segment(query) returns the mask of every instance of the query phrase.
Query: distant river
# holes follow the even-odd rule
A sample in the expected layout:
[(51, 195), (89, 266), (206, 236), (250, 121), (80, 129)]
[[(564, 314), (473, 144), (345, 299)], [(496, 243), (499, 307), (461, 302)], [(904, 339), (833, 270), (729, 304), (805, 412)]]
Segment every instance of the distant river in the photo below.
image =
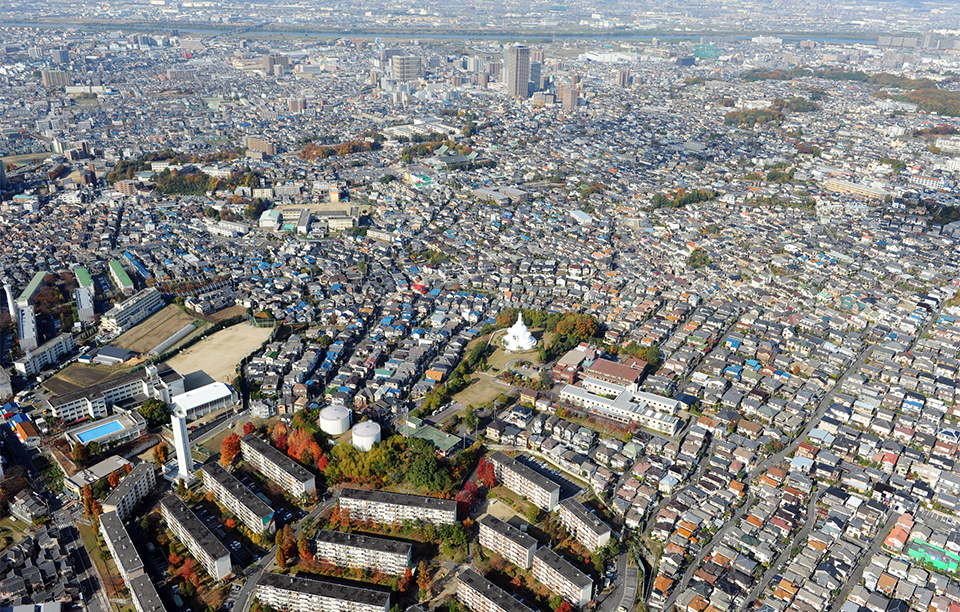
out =
[[(311, 38), (366, 37), (439, 40), (536, 39), (550, 39), (554, 37), (548, 29), (539, 34), (533, 34), (520, 30), (515, 33), (505, 32), (479, 33), (405, 33), (373, 28), (350, 31), (323, 31), (273, 30), (252, 28), (243, 35), (280, 36)], [(43, 22), (6, 22), (1, 25), (8, 27), (34, 27), (39, 28), (105, 30), (110, 29), (163, 32), (175, 29), (182, 33), (199, 34), (209, 36), (227, 34), (244, 26), (217, 28), (155, 24), (136, 25), (124, 24), (78, 24), (66, 21), (60, 22), (47, 21)], [(650, 41), (654, 38), (665, 41), (674, 40), (699, 40), (701, 33), (679, 34), (650, 34), (630, 32), (586, 33), (568, 33), (558, 32), (556, 38), (562, 39)], [(820, 34), (806, 35), (775, 35), (786, 41), (797, 42), (804, 40), (836, 44), (876, 43), (877, 35), (866, 35), (862, 38), (851, 38), (849, 34)], [(748, 40), (757, 34), (734, 35), (735, 40)], [(722, 36), (708, 33), (703, 36)]]

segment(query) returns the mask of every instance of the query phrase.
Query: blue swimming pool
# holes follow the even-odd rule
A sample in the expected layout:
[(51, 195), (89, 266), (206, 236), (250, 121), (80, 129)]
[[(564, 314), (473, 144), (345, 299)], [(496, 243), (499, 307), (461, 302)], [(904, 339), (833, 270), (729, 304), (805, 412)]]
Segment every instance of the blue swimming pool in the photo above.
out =
[(116, 432), (121, 430), (125, 427), (117, 420), (113, 420), (81, 433), (77, 434), (79, 441), (85, 445), (89, 442)]

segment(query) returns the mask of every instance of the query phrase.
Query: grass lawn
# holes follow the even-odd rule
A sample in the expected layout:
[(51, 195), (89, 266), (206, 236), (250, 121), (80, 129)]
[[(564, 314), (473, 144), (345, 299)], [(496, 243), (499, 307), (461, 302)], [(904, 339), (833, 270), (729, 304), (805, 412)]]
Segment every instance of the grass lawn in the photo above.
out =
[(508, 393), (511, 389), (511, 387), (503, 383), (498, 382), (491, 376), (484, 374), (473, 374), (469, 385), (461, 391), (452, 397), (453, 400), (467, 406), (471, 406), (478, 407), (484, 404), (494, 401), (499, 395)]
[[(119, 572), (111, 556), (107, 557), (106, 561), (100, 558), (100, 551), (108, 549), (99, 547), (97, 535), (92, 527), (79, 522), (76, 525), (79, 531), (91, 561), (94, 563), (101, 578), (105, 577), (108, 579), (115, 576), (119, 576)], [(108, 599), (119, 597), (118, 593), (113, 592), (112, 588), (109, 584), (105, 583), (102, 585)], [(112, 609), (121, 609), (118, 605), (111, 602), (110, 604)]]
[(232, 433), (236, 433), (242, 437), (243, 435), (243, 423), (235, 423), (232, 428), (226, 428), (222, 431), (214, 436), (205, 439), (195, 447), (204, 451), (211, 456), (220, 452), (221, 445), (223, 440)]

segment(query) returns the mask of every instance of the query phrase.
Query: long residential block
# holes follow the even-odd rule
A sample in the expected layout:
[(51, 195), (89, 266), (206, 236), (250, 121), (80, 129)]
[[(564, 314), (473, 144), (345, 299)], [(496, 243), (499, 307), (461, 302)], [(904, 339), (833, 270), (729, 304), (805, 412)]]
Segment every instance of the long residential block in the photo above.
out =
[(570, 498), (561, 502), (559, 509), (559, 518), (561, 523), (575, 538), (579, 542), (592, 552), (606, 544), (611, 539), (612, 528), (591, 512), (581, 503), (575, 499)]
[(488, 514), (479, 519), (479, 540), (481, 545), (502, 556), (510, 562), (524, 569), (530, 569), (537, 547), (537, 541), (533, 538), (512, 525)]
[(548, 547), (543, 547), (537, 551), (533, 559), (532, 570), (534, 577), (545, 586), (565, 599), (575, 606), (582, 608), (588, 604), (592, 596), (593, 583), (590, 577), (581, 572)]
[(391, 593), (378, 590), (350, 586), (323, 580), (311, 579), (265, 572), (258, 581), (256, 587), (256, 596), (261, 604), (267, 605), (276, 610), (286, 610), (290, 612), (388, 612)]
[(412, 554), (412, 547), (410, 543), (378, 537), (327, 530), (320, 530), (316, 537), (317, 556), (335, 565), (343, 567), (368, 569), (394, 575), (403, 574), (410, 565)]
[(121, 578), (127, 583), (136, 577), (144, 575), (144, 565), (123, 522), (116, 512), (104, 512), (99, 517), (101, 533), (120, 573)]
[(125, 477), (121, 481), (110, 495), (104, 501), (102, 507), (104, 512), (116, 511), (122, 520), (126, 520), (136, 505), (153, 490), (156, 480), (153, 464), (142, 463), (137, 466)]
[(459, 574), (457, 578), (457, 599), (473, 612), (533, 612), (530, 608), (512, 597), (505, 591), (501, 589), (472, 569), (467, 569)]
[(273, 522), (274, 511), (235, 477), (216, 462), (203, 465), (201, 470), (204, 488), (213, 493), (217, 501), (240, 519), (253, 533), (261, 533), (270, 528)]
[(139, 292), (123, 302), (117, 304), (103, 315), (100, 326), (101, 332), (107, 334), (111, 333), (119, 334), (132, 328), (150, 316), (164, 306), (164, 300), (158, 289), (151, 287)]
[(127, 584), (135, 607), (138, 612), (167, 612), (149, 575), (144, 574), (130, 580)]
[(183, 501), (173, 494), (161, 500), (161, 514), (168, 527), (215, 580), (223, 580), (232, 574), (232, 566), (229, 552), (226, 548)]
[(498, 450), (489, 457), (494, 464), (495, 474), (498, 481), (508, 488), (547, 512), (552, 512), (556, 507), (559, 501), (560, 491), (560, 485), (524, 464)]
[(370, 520), (380, 523), (390, 523), (408, 520), (428, 522), (439, 525), (454, 524), (457, 518), (457, 503), (453, 500), (445, 500), (436, 498), (372, 490), (365, 490), (350, 488), (343, 488), (339, 499), (341, 510), (348, 510), (353, 520)]
[(296, 498), (300, 498), (304, 493), (313, 493), (316, 489), (315, 476), (301, 465), (254, 434), (250, 434), (241, 438), (241, 451), (243, 460), (254, 467), (271, 481), (276, 483)]

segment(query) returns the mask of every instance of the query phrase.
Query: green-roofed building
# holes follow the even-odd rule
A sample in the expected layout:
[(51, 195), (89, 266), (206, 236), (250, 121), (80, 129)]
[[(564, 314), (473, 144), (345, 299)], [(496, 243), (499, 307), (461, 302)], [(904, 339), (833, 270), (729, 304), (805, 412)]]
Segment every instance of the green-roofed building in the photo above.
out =
[(47, 271), (41, 271), (36, 273), (28, 285), (17, 299), (18, 304), (22, 307), (28, 305), (42, 284), (44, 279), (47, 275)]
[(406, 438), (416, 437), (429, 441), (438, 449), (443, 456), (449, 456), (461, 448), (464, 440), (458, 436), (446, 433), (429, 425), (423, 424), (422, 420), (415, 417), (409, 417), (406, 422), (400, 425), (399, 429), (399, 433)]
[(125, 293), (131, 293), (134, 289), (134, 285), (131, 279), (118, 260), (113, 260), (109, 262), (110, 276), (117, 286)]
[(84, 267), (76, 267), (74, 270), (76, 280), (81, 287), (93, 287), (93, 281), (91, 276), (88, 270)]

